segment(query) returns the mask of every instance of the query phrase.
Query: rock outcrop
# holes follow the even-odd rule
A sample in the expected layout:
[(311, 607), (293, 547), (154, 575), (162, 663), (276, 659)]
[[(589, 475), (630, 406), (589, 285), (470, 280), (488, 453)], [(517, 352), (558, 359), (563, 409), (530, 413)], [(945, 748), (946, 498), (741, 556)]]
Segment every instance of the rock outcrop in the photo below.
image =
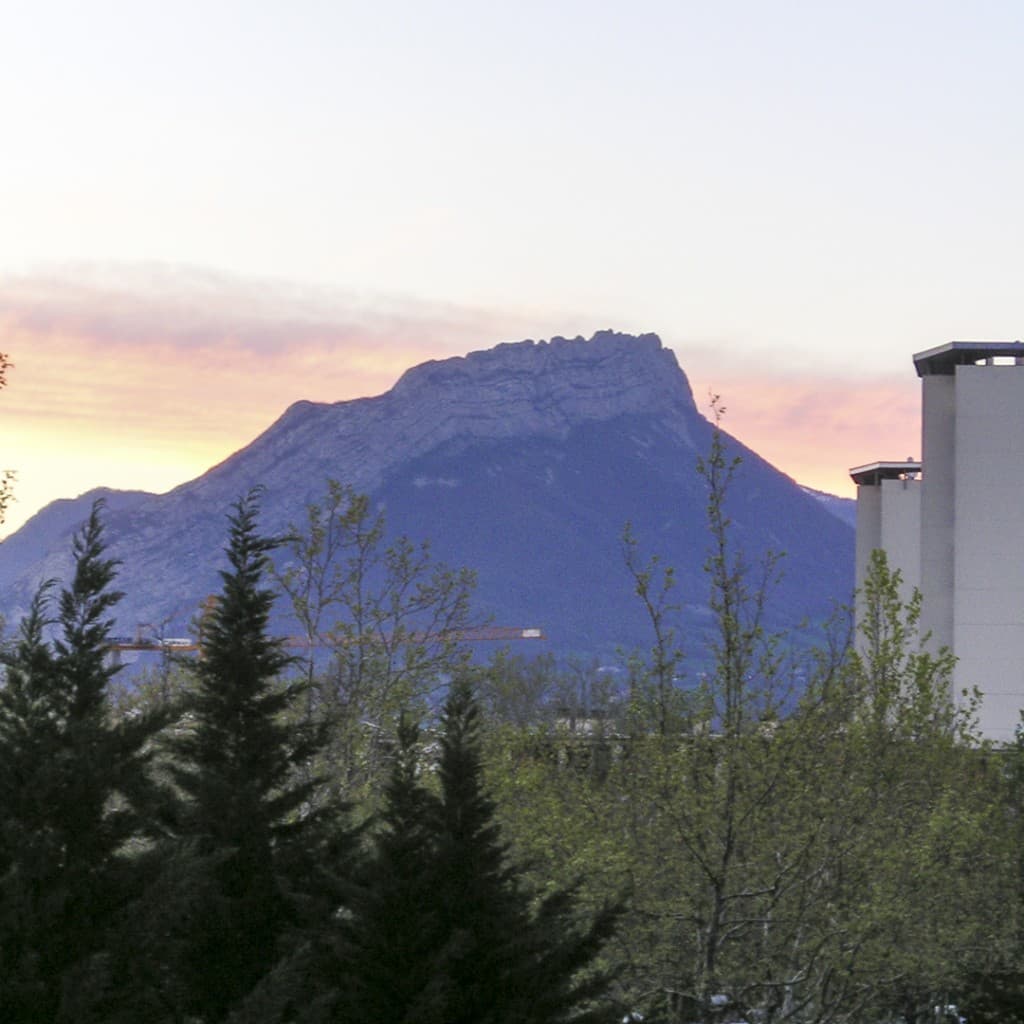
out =
[(581, 337), (507, 343), (462, 357), (427, 362), (406, 371), (391, 390), (377, 397), (327, 404), (301, 401), (290, 406), (283, 416), (245, 450), (212, 470), (189, 488), (189, 493), (212, 494), (229, 479), (237, 480), (238, 489), (258, 479), (269, 485), (294, 465), (296, 481), (308, 477), (311, 467), (345, 467), (345, 481), (365, 493), (374, 493), (394, 466), (420, 456), (457, 437), (465, 442), (527, 436), (562, 439), (579, 423), (607, 421), (621, 415), (645, 413), (661, 416), (672, 423), (682, 442), (693, 446), (686, 424), (696, 411), (688, 382), (675, 357), (654, 333), (634, 336), (604, 330), (587, 341)]

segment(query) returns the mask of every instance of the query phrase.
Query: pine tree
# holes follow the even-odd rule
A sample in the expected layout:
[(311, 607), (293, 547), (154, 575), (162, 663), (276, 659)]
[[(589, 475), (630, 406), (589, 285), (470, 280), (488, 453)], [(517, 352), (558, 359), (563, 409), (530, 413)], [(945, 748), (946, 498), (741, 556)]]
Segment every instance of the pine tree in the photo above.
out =
[(334, 1020), (411, 1022), (410, 1011), (430, 979), (431, 957), (442, 938), (434, 896), (435, 877), (429, 867), (436, 854), (440, 803), (420, 782), (419, 728), (403, 720), (399, 723), (397, 751), (385, 793), (385, 804), (372, 855), (361, 885), (352, 896), (348, 922), (336, 947), (337, 963), (341, 963), (345, 980), (337, 996)]
[(586, 970), (612, 932), (616, 913), (607, 907), (582, 931), (573, 921), (573, 892), (561, 890), (543, 900), (534, 914), (529, 911), (530, 899), (495, 820), (495, 807), (483, 786), (478, 708), (468, 682), (456, 681), (444, 707), (439, 768), (441, 787), (441, 824), (438, 850), (433, 867), (445, 940), (433, 961), (434, 975), (416, 1019), (440, 1023), (541, 1024), (602, 1019), (601, 1011), (587, 1007), (603, 990), (608, 979)]
[[(116, 669), (108, 661), (109, 611), (122, 595), (111, 589), (118, 563), (105, 557), (99, 502), (72, 546), (75, 565), (72, 583), (60, 593), (56, 621), (47, 618), (52, 584), (40, 588), (21, 627), (19, 642), (6, 659), (6, 684), (0, 691), (0, 1019), (5, 1021), (105, 1019), (114, 999), (104, 942), (135, 892), (138, 878), (129, 842), (143, 832), (137, 809), (146, 799), (146, 768), (153, 734), (163, 725), (160, 716), (140, 716), (114, 724), (109, 713), (107, 688)], [(49, 626), (58, 627), (52, 650), (44, 637)]]
[(410, 1024), (552, 1024), (605, 1019), (591, 1004), (603, 993), (609, 979), (592, 969), (593, 960), (612, 930), (616, 914), (611, 908), (601, 911), (587, 927), (579, 924), (573, 891), (558, 891), (531, 913), (531, 893), (526, 890), (494, 818), (495, 809), (483, 786), (477, 706), (467, 683), (454, 684), (444, 710), (439, 768), (441, 798), (432, 797), (416, 780), (412, 743), (406, 731), (388, 791), (384, 830), (377, 841), (367, 894), (355, 903), (346, 929), (351, 937), (348, 960), (340, 964), (340, 989), (352, 998), (335, 1020), (385, 1020)]
[(189, 706), (193, 726), (172, 743), (172, 774), (185, 798), (177, 847), (193, 859), (192, 877), (184, 871), (185, 896), (204, 895), (185, 917), (174, 991), (187, 994), (184, 1009), (206, 1022), (223, 1021), (268, 975), (286, 951), (284, 940), (326, 911), (316, 905), (317, 845), (325, 841), (331, 808), (305, 814), (317, 780), (299, 774), (315, 753), (323, 736), (311, 726), (287, 724), (285, 714), (301, 698), (301, 686), (285, 686), (279, 678), (291, 660), (279, 641), (269, 638), (268, 625), (275, 594), (263, 585), (271, 552), (280, 542), (257, 533), (258, 492), (252, 492), (233, 506), (227, 550), (229, 568), (222, 572), (223, 590), (205, 626), (203, 648), (195, 670), (197, 685)]

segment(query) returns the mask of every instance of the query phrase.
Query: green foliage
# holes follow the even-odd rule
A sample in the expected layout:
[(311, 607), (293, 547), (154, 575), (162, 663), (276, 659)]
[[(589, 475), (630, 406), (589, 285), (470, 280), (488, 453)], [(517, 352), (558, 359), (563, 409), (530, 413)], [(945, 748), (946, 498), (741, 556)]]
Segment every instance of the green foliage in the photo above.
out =
[[(969, 972), (956, 989), (956, 1003), (973, 1024), (1024, 1024), (1024, 726), (1018, 725), (1014, 744), (993, 754), (988, 760), (988, 776), (996, 773), (1003, 785), (999, 803), (1006, 837), (1004, 860), (991, 866), (993, 873), (1007, 882), (1001, 903), (990, 907), (990, 912), (1006, 926), (1006, 944), (993, 944), (971, 959)], [(990, 833), (983, 847), (990, 854), (998, 849)]]
[(580, 921), (573, 889), (560, 889), (540, 899), (534, 910), (495, 819), (495, 806), (483, 789), (478, 710), (466, 680), (454, 683), (444, 708), (440, 739), (439, 795), (432, 795), (420, 781), (415, 732), (405, 726), (388, 790), (383, 830), (377, 838), (367, 889), (355, 902), (345, 928), (349, 958), (341, 972), (342, 1012), (337, 1019), (405, 1021), (409, 1024), (548, 1024), (599, 1019), (592, 1006), (608, 981), (590, 965), (611, 932), (616, 914), (606, 907), (587, 924)]
[(496, 652), (485, 666), (477, 666), (474, 675), (477, 699), (489, 731), (502, 728), (535, 729), (547, 733), (586, 732), (591, 735), (600, 732), (614, 720), (619, 724), (626, 712), (613, 675), (606, 673), (596, 660), (570, 660), (565, 664), (558, 664), (553, 656), (547, 653), (528, 658), (511, 652), (506, 648)]
[(978, 739), (974, 722), (975, 698), (965, 693), (958, 702), (952, 690), (953, 658), (947, 650), (932, 651), (929, 638), (918, 633), (920, 598), (916, 592), (905, 606), (900, 600), (901, 578), (889, 569), (884, 553), (875, 551), (863, 589), (860, 637), (832, 703), (843, 706), (847, 720), (841, 738), (850, 763), (836, 785), (844, 807), (859, 829), (860, 847), (848, 860), (850, 874), (862, 879), (858, 894), (849, 901), (850, 926), (858, 926), (862, 939), (861, 968), (872, 973), (877, 1004), (898, 1006), (910, 1021), (932, 1005), (951, 1003), (950, 995), (971, 965), (999, 958), (1006, 942), (1005, 887), (1008, 850), (1001, 778), (988, 750)]
[(418, 729), (403, 720), (398, 726), (398, 744), (385, 795), (385, 801), (368, 868), (360, 889), (354, 894), (339, 953), (343, 981), (337, 996), (341, 1020), (416, 1021), (420, 1001), (432, 978), (432, 959), (442, 938), (436, 902), (436, 874), (433, 868), (439, 810), (438, 798), (420, 783), (421, 755)]
[[(5, 660), (0, 699), (0, 1020), (272, 1024), (376, 1020), (430, 1024), (521, 1024), (617, 1019), (636, 1009), (650, 1022), (719, 1024), (740, 1017), (766, 1024), (858, 1024), (863, 1021), (935, 1022), (935, 1008), (958, 1004), (974, 1022), (1018, 1019), (1024, 963), (1024, 749), (993, 750), (977, 738), (974, 694), (951, 692), (953, 658), (919, 633), (920, 596), (901, 600), (901, 579), (876, 552), (858, 606), (859, 636), (801, 654), (762, 627), (779, 559), (751, 567), (737, 550), (728, 513), (730, 485), (740, 468), (717, 429), (699, 469), (707, 488), (709, 621), (706, 649), (685, 662), (674, 625), (680, 602), (675, 574), (625, 532), (624, 559), (653, 630), (650, 650), (629, 660), (623, 694), (598, 667), (502, 654), (473, 671), (457, 635), (467, 624), (472, 577), (435, 564), (426, 546), (384, 543), (384, 523), (355, 492), (335, 484), (289, 540), (290, 560), (280, 573), (309, 647), (301, 672), (268, 630), (274, 595), (267, 582), (282, 540), (260, 536), (255, 491), (233, 507), (222, 593), (205, 621), (203, 650), (188, 679), (172, 664), (131, 694), (111, 691), (115, 670), (107, 656), (116, 566), (105, 554), (98, 505), (75, 540), (73, 580), (41, 587)], [(429, 719), (433, 688), (453, 676), (437, 737), (407, 724)], [(355, 799), (370, 826), (357, 835), (345, 828), (344, 798)], [(615, 929), (608, 894), (624, 894), (628, 904)]]
[[(1013, 967), (1018, 895), (1014, 831), (1001, 764), (976, 739), (971, 695), (955, 700), (950, 687), (952, 659), (918, 634), (919, 597), (903, 607), (898, 578), (877, 554), (865, 588), (863, 630), (854, 652), (839, 641), (797, 659), (781, 638), (766, 634), (762, 624), (779, 560), (749, 567), (735, 547), (728, 515), (728, 488), (739, 467), (716, 430), (709, 453), (698, 466), (707, 484), (710, 551), (705, 565), (713, 614), (704, 677), (678, 685), (683, 663), (672, 629), (675, 579), (656, 559), (641, 559), (636, 538), (626, 533), (626, 560), (655, 636), (650, 655), (630, 663), (630, 707), (622, 732), (592, 719), (586, 731), (561, 732), (537, 725), (491, 732), (488, 766), (506, 828), (546, 880), (586, 876), (590, 898), (611, 890), (629, 893), (629, 911), (607, 955), (622, 968), (619, 1000), (655, 1022), (711, 1021), (755, 1014), (762, 1022), (861, 1022), (903, 1014), (909, 1022), (953, 1001), (964, 976), (987, 962)], [(597, 749), (604, 749), (603, 771), (591, 770)]]
[(285, 950), (283, 942), (317, 915), (318, 857), (330, 832), (328, 806), (310, 814), (309, 807), (317, 781), (299, 772), (318, 753), (323, 732), (306, 723), (287, 722), (287, 711), (303, 699), (302, 686), (282, 686), (278, 677), (291, 661), (279, 642), (268, 637), (268, 623), (274, 595), (264, 584), (271, 552), (280, 542), (257, 533), (258, 495), (254, 491), (237, 503), (232, 514), (222, 592), (205, 625), (203, 653), (195, 668), (197, 686), (187, 699), (191, 728), (171, 738), (171, 773), (184, 798), (177, 826), (178, 843), (171, 849), (192, 859), (181, 877), (188, 892), (203, 891), (204, 901), (181, 925), (176, 991), (186, 993), (185, 1010), (205, 1021), (224, 1020), (273, 968)]
[(961, 705), (953, 697), (951, 679), (955, 660), (948, 648), (933, 652), (928, 645), (929, 638), (919, 635), (921, 596), (916, 590), (905, 606), (900, 597), (902, 579), (899, 571), (890, 570), (885, 552), (877, 549), (872, 554), (861, 597), (864, 610), (850, 683), (858, 701), (883, 733), (901, 736), (908, 740), (927, 734), (946, 733), (960, 742), (975, 743), (974, 723), (977, 694), (963, 694), (967, 701)]
[(639, 554), (639, 543), (632, 530), (631, 524), (626, 523), (623, 536), (624, 560), (633, 581), (634, 592), (643, 605), (652, 629), (654, 641), (647, 660), (636, 655), (629, 661), (630, 697), (630, 713), (633, 728), (645, 732), (650, 728), (663, 736), (682, 728), (692, 709), (683, 692), (677, 684), (682, 669), (683, 655), (670, 617), (680, 609), (672, 597), (677, 582), (672, 567), (663, 567), (657, 555), (644, 562)]
[[(131, 841), (145, 832), (138, 812), (151, 804), (146, 772), (151, 738), (164, 721), (159, 715), (138, 715), (113, 724), (107, 710), (107, 691), (114, 669), (106, 663), (109, 612), (121, 595), (111, 589), (117, 564), (105, 557), (99, 502), (74, 542), (74, 576), (59, 595), (57, 620), (47, 618), (52, 583), (40, 588), (21, 627), (20, 639), (6, 660), (6, 684), (0, 691), (0, 1010), (3, 1020), (102, 1020), (109, 1011), (109, 967), (105, 944), (137, 890), (138, 876), (129, 849)], [(52, 647), (44, 639), (50, 625), (58, 631)]]
[(580, 976), (612, 932), (615, 912), (605, 907), (583, 932), (572, 921), (573, 890), (559, 889), (543, 898), (533, 915), (529, 914), (519, 871), (512, 865), (495, 816), (495, 805), (483, 789), (478, 710), (467, 682), (454, 683), (444, 709), (440, 755), (441, 813), (438, 849), (432, 870), (437, 880), (437, 901), (444, 940), (435, 954), (431, 1001), (421, 1020), (442, 1022), (513, 1021), (546, 1022), (595, 1019), (588, 1005), (604, 988), (608, 979), (594, 974)]

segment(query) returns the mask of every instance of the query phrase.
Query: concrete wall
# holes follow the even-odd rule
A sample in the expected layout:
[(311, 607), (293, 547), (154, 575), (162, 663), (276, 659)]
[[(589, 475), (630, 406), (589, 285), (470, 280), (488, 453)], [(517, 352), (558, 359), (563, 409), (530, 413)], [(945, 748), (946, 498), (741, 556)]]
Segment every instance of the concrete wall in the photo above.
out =
[(855, 611), (856, 625), (855, 646), (863, 651), (865, 647), (861, 628), (866, 608), (863, 591), (873, 551), (880, 548), (886, 552), (890, 568), (901, 573), (900, 599), (905, 604), (911, 599), (914, 589), (920, 587), (920, 510), (921, 482), (919, 478), (909, 479), (883, 479), (875, 483), (857, 485), (856, 560), (856, 583), (857, 591)]
[(871, 553), (879, 547), (886, 552), (890, 568), (900, 572), (902, 580), (900, 597), (906, 604), (914, 589), (920, 587), (921, 551), (920, 547), (921, 483), (919, 479), (884, 479), (876, 484), (862, 484), (857, 487), (856, 558), (856, 585), (859, 596), (870, 564)]
[(910, 599), (915, 588), (920, 588), (921, 552), (921, 506), (922, 480), (918, 479), (892, 480), (882, 480), (882, 546), (887, 552), (890, 568), (899, 571), (902, 577), (901, 598), (905, 603)]
[(859, 595), (863, 587), (870, 561), (871, 552), (878, 548), (884, 547), (882, 537), (882, 488), (876, 484), (860, 484), (857, 488), (855, 553), (855, 584)]
[(921, 499), (920, 542), (920, 574), (922, 597), (922, 631), (931, 633), (935, 647), (952, 647), (954, 638), (954, 539), (956, 483), (956, 435), (957, 413), (955, 375), (937, 375), (922, 377), (922, 464), (924, 468)]
[(978, 687), (983, 693), (980, 722), (983, 734), (999, 741), (1012, 740), (1024, 699), (1024, 461), (1024, 366), (959, 366), (956, 373), (955, 472), (955, 564), (953, 586), (954, 630), (952, 647), (958, 658), (955, 680), (957, 693), (965, 687)]

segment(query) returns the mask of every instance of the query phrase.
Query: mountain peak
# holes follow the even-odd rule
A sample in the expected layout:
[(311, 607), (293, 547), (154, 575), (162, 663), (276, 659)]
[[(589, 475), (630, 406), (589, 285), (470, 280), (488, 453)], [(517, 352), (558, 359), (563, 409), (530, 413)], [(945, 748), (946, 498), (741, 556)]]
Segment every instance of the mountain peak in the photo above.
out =
[(297, 402), (249, 447), (208, 473), (204, 479), (229, 477), (242, 466), (262, 480), (275, 473), (275, 467), (298, 450), (335, 466), (342, 461), (345, 480), (366, 493), (376, 489), (396, 463), (420, 456), (455, 438), (468, 442), (530, 436), (562, 440), (579, 424), (608, 421), (620, 416), (641, 414), (665, 417), (677, 437), (692, 448), (691, 425), (698, 416), (689, 383), (675, 356), (655, 334), (629, 335), (608, 330), (599, 332), (588, 340), (581, 337), (507, 343), (463, 356), (425, 362), (406, 371), (390, 391), (375, 397), (332, 403)]
[(463, 356), (426, 362), (407, 371), (389, 394), (407, 403), (429, 394), (431, 401), (463, 403), (476, 392), (481, 401), (480, 412), (485, 414), (489, 403), (501, 399), (501, 421), (510, 422), (508, 403), (528, 416), (534, 429), (563, 431), (567, 423), (590, 419), (606, 419), (626, 413), (692, 410), (694, 406), (690, 384), (672, 352), (664, 347), (657, 334), (631, 335), (607, 330), (596, 333), (588, 340), (580, 336), (571, 339), (555, 336), (549, 340), (509, 342)]
[[(217, 588), (226, 509), (256, 484), (265, 490), (260, 524), (269, 534), (286, 533), (310, 502), (321, 501), (329, 478), (350, 485), (386, 512), (391, 531), (429, 540), (442, 561), (479, 570), (478, 612), (504, 623), (542, 624), (566, 651), (605, 652), (646, 642), (648, 625), (630, 597), (634, 592), (622, 562), (622, 524), (630, 521), (645, 544), (677, 569), (693, 636), (704, 628), (701, 530), (707, 489), (694, 470), (698, 453), (708, 451), (712, 428), (697, 411), (687, 377), (657, 336), (602, 331), (592, 337), (518, 342), (414, 367), (383, 395), (333, 403), (296, 402), (257, 439), (204, 474), (164, 495), (109, 496), (110, 555), (123, 563), (119, 586), (128, 595), (117, 612), (124, 633), (141, 623), (168, 623), (170, 631), (183, 630), (202, 599)], [(734, 496), (735, 526), (752, 564), (768, 549), (788, 551), (785, 605), (796, 618), (815, 617), (828, 600), (847, 597), (852, 566), (852, 532), (781, 474), (730, 440), (746, 462)], [(41, 513), (0, 546), (0, 609), (12, 622), (24, 613), (41, 579), (68, 575), (71, 520), (86, 516), (90, 495), (71, 508)]]

